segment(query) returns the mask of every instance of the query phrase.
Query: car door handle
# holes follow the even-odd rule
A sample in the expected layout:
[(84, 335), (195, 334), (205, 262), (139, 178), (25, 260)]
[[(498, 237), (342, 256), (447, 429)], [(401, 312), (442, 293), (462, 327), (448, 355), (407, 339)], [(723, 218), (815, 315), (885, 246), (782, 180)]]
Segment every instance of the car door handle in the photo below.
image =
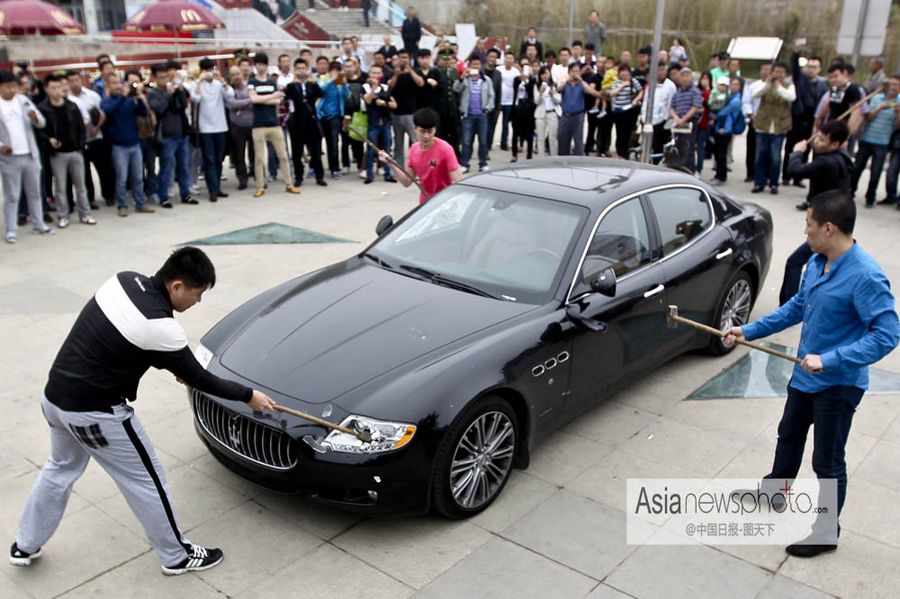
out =
[(644, 299), (649, 298), (659, 294), (666, 288), (663, 284), (660, 284), (655, 287), (645, 292), (643, 295)]
[(720, 260), (726, 257), (731, 255), (733, 252), (733, 248), (729, 247), (729, 248), (719, 253), (715, 256), (717, 260)]

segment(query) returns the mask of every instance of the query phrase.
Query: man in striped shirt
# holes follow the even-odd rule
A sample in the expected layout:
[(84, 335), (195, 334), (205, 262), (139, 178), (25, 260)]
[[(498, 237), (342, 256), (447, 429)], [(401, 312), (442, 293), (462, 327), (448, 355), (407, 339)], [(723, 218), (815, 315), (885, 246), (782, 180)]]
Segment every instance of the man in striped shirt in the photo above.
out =
[(695, 125), (701, 115), (703, 104), (702, 94), (699, 89), (693, 82), (693, 73), (689, 67), (683, 67), (678, 75), (678, 87), (670, 102), (670, 115), (674, 121), (672, 129), (675, 133), (679, 155), (683, 158), (685, 166), (693, 173), (695, 169), (695, 162), (697, 131)]
[(21, 517), (18, 532), (10, 552), (11, 565), (29, 566), (58, 527), (73, 487), (92, 457), (115, 481), (147, 535), (162, 564), (163, 574), (175, 575), (212, 568), (223, 560), (223, 551), (193, 544), (180, 533), (167, 488), (165, 473), (149, 439), (132, 408), (126, 402), (135, 400), (139, 381), (150, 366), (171, 371), (185, 384), (225, 399), (244, 402), (253, 410), (274, 408), (274, 403), (266, 394), (208, 373), (189, 350), (186, 333), (172, 313), (183, 312), (199, 302), (204, 292), (215, 284), (215, 269), (207, 256), (197, 248), (185, 247), (173, 252), (156, 275), (148, 277), (134, 272), (121, 272), (106, 281), (82, 310), (52, 365), (41, 406), (51, 432), (51, 453), (33, 487)]

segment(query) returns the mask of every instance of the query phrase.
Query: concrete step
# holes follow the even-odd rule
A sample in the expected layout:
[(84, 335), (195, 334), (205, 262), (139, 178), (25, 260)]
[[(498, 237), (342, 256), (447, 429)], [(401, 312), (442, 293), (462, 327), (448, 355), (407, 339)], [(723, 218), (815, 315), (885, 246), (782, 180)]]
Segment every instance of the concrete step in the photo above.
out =
[(339, 39), (345, 36), (356, 35), (398, 35), (398, 30), (370, 16), (370, 27), (366, 28), (363, 23), (363, 18), (360, 9), (352, 9), (348, 11), (340, 11), (335, 9), (325, 8), (321, 2), (317, 2), (317, 11), (313, 13), (306, 10), (300, 10), (302, 15), (327, 32), (334, 39)]

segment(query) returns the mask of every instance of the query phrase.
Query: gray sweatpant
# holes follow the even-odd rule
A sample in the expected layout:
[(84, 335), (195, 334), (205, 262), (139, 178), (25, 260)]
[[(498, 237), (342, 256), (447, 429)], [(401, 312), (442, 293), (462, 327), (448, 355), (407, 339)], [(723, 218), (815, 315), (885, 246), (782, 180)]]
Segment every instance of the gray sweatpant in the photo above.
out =
[(71, 152), (60, 152), (49, 157), (54, 181), (58, 219), (67, 218), (69, 213), (69, 203), (67, 193), (67, 175), (71, 176), (74, 190), (76, 209), (80, 218), (86, 218), (92, 213), (86, 194), (84, 175), (84, 160), (81, 152), (75, 151)]
[[(391, 120), (394, 138), (394, 160), (399, 164), (405, 168), (406, 166), (406, 148), (417, 141), (415, 131), (415, 127), (412, 114), (406, 115), (393, 115)], [(408, 145), (404, 137), (404, 133), (408, 135), (409, 139)]]
[(18, 205), (23, 187), (25, 192), (33, 228), (37, 230), (43, 230), (46, 226), (43, 221), (43, 209), (41, 201), (39, 176), (40, 168), (39, 163), (33, 159), (30, 154), (9, 156), (0, 155), (0, 179), (2, 183), (4, 199), (4, 215), (7, 233), (15, 234), (17, 230)]
[(132, 408), (123, 403), (115, 406), (112, 414), (103, 412), (69, 412), (61, 410), (44, 397), (42, 407), (51, 432), (51, 454), (34, 484), (21, 517), (16, 542), (23, 551), (32, 553), (45, 544), (56, 530), (62, 517), (74, 484), (84, 471), (91, 456), (112, 477), (135, 515), (141, 523), (162, 564), (166, 566), (173, 566), (183, 561), (188, 555), (191, 543), (180, 534), (172, 507), (164, 471), (152, 445)]

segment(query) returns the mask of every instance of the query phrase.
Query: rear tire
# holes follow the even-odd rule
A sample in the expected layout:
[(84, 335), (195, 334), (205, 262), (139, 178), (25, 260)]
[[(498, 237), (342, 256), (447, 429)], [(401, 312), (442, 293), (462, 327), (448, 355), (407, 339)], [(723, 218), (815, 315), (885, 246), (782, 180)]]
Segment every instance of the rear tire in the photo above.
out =
[[(725, 288), (725, 292), (720, 300), (712, 325), (720, 330), (736, 326), (740, 326), (747, 323), (753, 306), (755, 297), (752, 280), (746, 271), (742, 270), (734, 274)], [(732, 351), (734, 347), (726, 347), (721, 337), (712, 337), (706, 349), (708, 353), (717, 356), (722, 356)]]
[(432, 490), (432, 503), (434, 511), (447, 518), (458, 519), (470, 517), (486, 509), (501, 493), (512, 471), (519, 439), (519, 426), (516, 414), (507, 401), (495, 396), (486, 396), (466, 408), (452, 423), (438, 451)]

